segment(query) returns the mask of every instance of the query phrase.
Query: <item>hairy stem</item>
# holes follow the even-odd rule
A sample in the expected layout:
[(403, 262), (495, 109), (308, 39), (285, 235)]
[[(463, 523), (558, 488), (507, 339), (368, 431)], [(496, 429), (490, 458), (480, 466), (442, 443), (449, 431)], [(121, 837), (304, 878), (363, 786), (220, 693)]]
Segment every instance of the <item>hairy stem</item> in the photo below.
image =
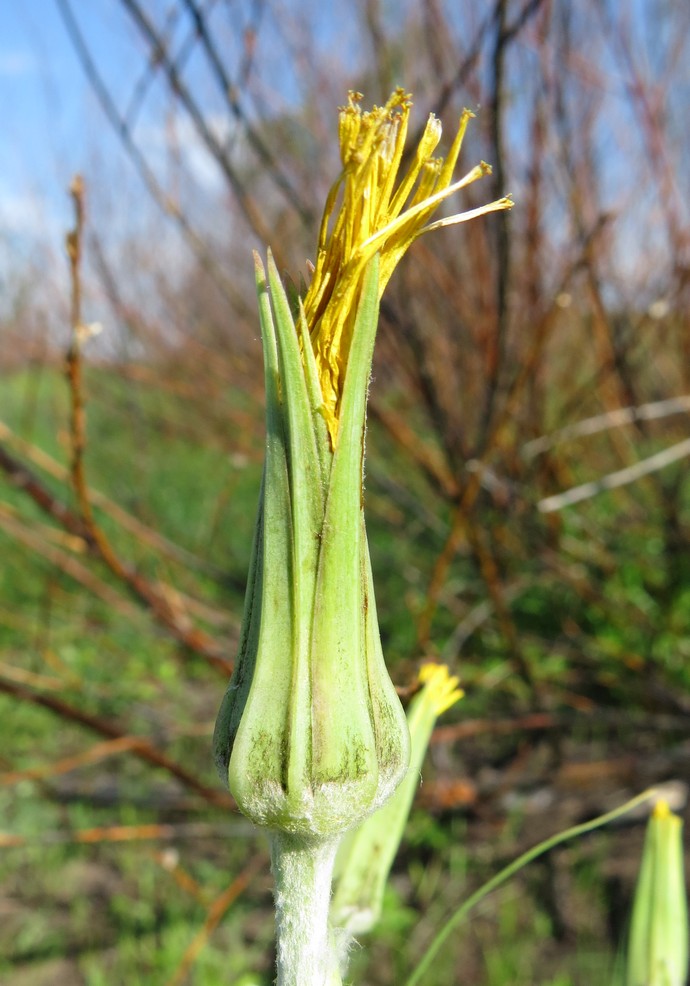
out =
[(311, 840), (277, 831), (272, 838), (272, 866), (276, 887), (277, 971), (277, 986), (343, 986), (328, 921), (333, 869), (338, 840)]

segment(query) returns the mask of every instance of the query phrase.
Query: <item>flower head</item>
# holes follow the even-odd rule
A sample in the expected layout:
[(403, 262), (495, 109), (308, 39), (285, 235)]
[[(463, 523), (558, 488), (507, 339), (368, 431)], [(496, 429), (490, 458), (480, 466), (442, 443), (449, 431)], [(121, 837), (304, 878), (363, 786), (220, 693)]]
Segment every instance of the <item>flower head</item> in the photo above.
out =
[[(465, 111), (446, 161), (432, 156), (441, 136), (440, 122), (430, 117), (408, 170), (400, 177), (410, 106), (410, 96), (398, 89), (385, 106), (362, 113), (355, 93), (340, 114), (341, 174), (328, 195), (312, 280), (296, 319), (270, 255), (267, 272), (257, 257), (257, 285), (264, 354), (267, 438), (264, 471), (239, 655), (215, 728), (215, 759), (242, 811), (258, 823), (298, 837), (328, 839), (358, 823), (388, 799), (407, 771), (410, 732), (387, 670), (381, 649), (363, 510), (362, 486), (367, 394), (381, 294), (401, 256), (420, 233), (511, 204), (506, 198), (473, 212), (429, 222), (444, 198), (489, 171), (482, 163), (457, 182), (451, 179), (470, 113)], [(437, 671), (426, 691), (433, 697), (436, 716), (458, 697), (457, 681)]]
[[(263, 347), (266, 400), (265, 459), (238, 658), (214, 728), (214, 753), (218, 769), (245, 815), (272, 831), (272, 860), (276, 882), (278, 983), (322, 984), (340, 981), (326, 919), (335, 849), (342, 837), (388, 801), (402, 782), (402, 791), (388, 813), (355, 837), (362, 848), (341, 885), (337, 903), (345, 925), (362, 927), (380, 905), (380, 893), (412, 799), (421, 760), (436, 717), (462, 694), (446, 668), (427, 667), (425, 683), (410, 710), (409, 726), (383, 660), (363, 510), (362, 484), (367, 395), (381, 294), (404, 250), (423, 232), (510, 204), (508, 198), (465, 214), (429, 222), (445, 197), (488, 171), (482, 164), (453, 184), (452, 175), (470, 113), (465, 111), (446, 161), (432, 157), (441, 135), (440, 122), (430, 117), (408, 170), (399, 178), (411, 101), (398, 89), (385, 106), (362, 113), (356, 93), (339, 115), (342, 171), (326, 202), (311, 286), (295, 314), (270, 253), (266, 270), (256, 257), (256, 279)], [(411, 733), (413, 768), (409, 773)]]
[(430, 222), (443, 200), (491, 171), (483, 161), (458, 180), (452, 180), (467, 125), (473, 113), (463, 109), (455, 138), (445, 159), (433, 156), (441, 137), (441, 122), (431, 113), (408, 169), (400, 174), (412, 100), (409, 94), (398, 88), (384, 106), (365, 111), (360, 108), (361, 93), (350, 92), (347, 106), (340, 110), (339, 133), (342, 171), (329, 192), (320, 229), (317, 254), (312, 280), (304, 301), (304, 312), (316, 360), (323, 399), (323, 411), (333, 447), (337, 440), (341, 396), (358, 303), (362, 292), (365, 270), (376, 253), (380, 255), (379, 299), (401, 257), (419, 235), (442, 226), (463, 222), (483, 213), (511, 208), (512, 202), (508, 196), (475, 210)]

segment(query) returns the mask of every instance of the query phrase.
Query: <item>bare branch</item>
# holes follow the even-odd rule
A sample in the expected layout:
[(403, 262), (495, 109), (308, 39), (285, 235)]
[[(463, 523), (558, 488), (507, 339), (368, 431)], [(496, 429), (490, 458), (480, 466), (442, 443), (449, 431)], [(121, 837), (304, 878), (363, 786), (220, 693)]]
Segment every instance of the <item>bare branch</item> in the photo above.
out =
[[(240, 104), (238, 89), (227, 74), (216, 45), (207, 25), (207, 18), (196, 0), (182, 0), (194, 23), (196, 32), (206, 53), (218, 85), (224, 97), (228, 108), (235, 119), (242, 124), (248, 141), (265, 167), (267, 173), (283, 193), (291, 209), (296, 210), (306, 227), (313, 223), (313, 210), (303, 202), (297, 190), (284, 172), (279, 162), (250, 123)], [(216, 155), (221, 154), (225, 160), (225, 150), (216, 142), (208, 148)], [(120, 0), (127, 5), (131, 0)]]
[(159, 62), (166, 74), (172, 90), (180, 100), (190, 117), (201, 139), (220, 167), (235, 195), (241, 209), (251, 228), (263, 243), (272, 242), (271, 231), (265, 224), (263, 217), (235, 170), (220, 142), (212, 132), (197, 103), (182, 79), (162, 39), (140, 5), (136, 0), (120, 0), (151, 48), (152, 56)]
[(557, 431), (526, 443), (523, 447), (523, 454), (530, 459), (564, 442), (577, 438), (592, 435), (613, 428), (620, 427), (640, 421), (655, 420), (677, 414), (690, 413), (690, 395), (686, 395), (637, 406), (627, 407), (591, 417), (567, 426)]
[(131, 130), (124, 118), (120, 115), (97, 68), (75, 18), (68, 0), (56, 0), (65, 27), (87, 78), (108, 120), (118, 136), (124, 148), (148, 191), (163, 213), (173, 219), (182, 232), (186, 242), (203, 267), (210, 274), (231, 303), (241, 302), (239, 293), (231, 278), (228, 277), (218, 260), (178, 206), (163, 189), (133, 137)]
[(686, 439), (629, 467), (610, 474), (600, 479), (586, 483), (559, 494), (540, 500), (537, 506), (541, 513), (551, 513), (595, 496), (602, 492), (630, 484), (645, 476), (652, 474), (690, 455), (690, 439)]
[(79, 178), (73, 182), (71, 190), (75, 208), (75, 227), (67, 236), (67, 247), (70, 264), (72, 288), (71, 295), (72, 340), (67, 355), (67, 375), (70, 393), (70, 434), (72, 458), (71, 467), (72, 482), (83, 521), (100, 556), (113, 574), (127, 586), (132, 593), (148, 607), (163, 626), (180, 642), (203, 657), (222, 674), (229, 675), (233, 665), (223, 656), (222, 649), (202, 630), (191, 625), (188, 619), (174, 606), (170, 593), (162, 593), (149, 583), (144, 577), (122, 561), (102, 528), (98, 525), (93, 511), (84, 469), (84, 452), (86, 443), (85, 414), (83, 394), (81, 347), (84, 337), (84, 328), (81, 322), (81, 293), (80, 270), (84, 213), (83, 186)]
[[(46, 695), (0, 677), (0, 692), (10, 695), (19, 700), (25, 701), (48, 710), (64, 719), (85, 727), (91, 731), (108, 738), (122, 740), (131, 734), (115, 725), (112, 718), (105, 719), (94, 715), (55, 696)], [(148, 739), (138, 739), (132, 750), (133, 754), (150, 765), (162, 768), (176, 778), (188, 789), (198, 794), (210, 804), (225, 808), (233, 806), (234, 802), (227, 793), (203, 784), (196, 775), (192, 774), (157, 748)]]

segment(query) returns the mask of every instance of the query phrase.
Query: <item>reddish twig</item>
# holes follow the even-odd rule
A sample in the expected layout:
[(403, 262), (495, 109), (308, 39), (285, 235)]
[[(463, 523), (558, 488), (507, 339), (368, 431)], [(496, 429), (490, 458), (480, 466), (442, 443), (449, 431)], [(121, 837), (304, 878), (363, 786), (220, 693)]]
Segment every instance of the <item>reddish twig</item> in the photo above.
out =
[(206, 659), (209, 663), (226, 676), (232, 672), (232, 663), (222, 656), (222, 650), (207, 633), (182, 619), (165, 595), (159, 592), (142, 576), (121, 560), (95, 518), (87, 485), (84, 466), (84, 453), (86, 445), (85, 410), (83, 395), (83, 376), (81, 348), (87, 333), (81, 318), (81, 249), (84, 220), (84, 193), (82, 180), (77, 175), (70, 188), (75, 210), (75, 225), (67, 237), (67, 251), (70, 264), (72, 340), (67, 354), (66, 366), (70, 398), (71, 477), (81, 516), (91, 539), (103, 561), (115, 576), (124, 583), (139, 600), (144, 602), (161, 624), (180, 642)]
[(81, 517), (76, 514), (56, 497), (51, 492), (30, 469), (0, 446), (0, 467), (8, 477), (14, 486), (26, 493), (44, 512), (58, 522), (65, 530), (89, 543), (91, 539), (88, 529)]
[(208, 803), (218, 807), (228, 808), (234, 805), (232, 798), (226, 792), (210, 787), (198, 780), (196, 776), (157, 748), (148, 739), (131, 737), (127, 731), (114, 724), (112, 720), (93, 715), (57, 697), (34, 691), (14, 682), (0, 678), (0, 692), (10, 695), (15, 698), (49, 710), (64, 719), (73, 722), (109, 739), (122, 741), (126, 739), (132, 740), (132, 754), (152, 766), (164, 769), (188, 789), (198, 794)]
[(113, 843), (139, 841), (167, 841), (188, 839), (195, 842), (200, 839), (217, 838), (226, 839), (234, 833), (233, 827), (226, 824), (220, 825), (205, 823), (151, 823), (153, 824), (100, 826), (68, 832), (46, 832), (37, 837), (29, 837), (11, 833), (0, 832), (0, 848), (23, 847), (29, 845), (84, 844)]

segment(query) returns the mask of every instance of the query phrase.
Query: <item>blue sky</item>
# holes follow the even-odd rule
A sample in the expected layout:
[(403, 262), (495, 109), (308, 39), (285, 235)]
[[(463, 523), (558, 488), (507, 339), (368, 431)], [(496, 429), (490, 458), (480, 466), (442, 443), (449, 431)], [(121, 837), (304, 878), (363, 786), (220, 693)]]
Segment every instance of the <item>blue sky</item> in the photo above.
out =
[[(0, 312), (13, 308), (11, 293), (25, 284), (48, 301), (64, 297), (67, 281), (64, 238), (74, 219), (68, 189), (72, 176), (81, 172), (86, 178), (88, 220), (111, 250), (113, 262), (128, 262), (128, 241), (155, 237), (157, 258), (168, 273), (185, 265), (190, 255), (173, 223), (163, 222), (106, 118), (85, 76), (55, 0), (0, 3), (0, 116), (4, 128), (0, 146)], [(322, 58), (337, 42), (334, 59), (353, 70), (367, 58), (356, 32), (357, 19), (348, 4), (332, 7), (321, 0), (295, 0), (294, 7), (281, 1), (281, 18), (269, 2), (256, 39), (256, 60), (269, 102), (257, 109), (248, 101), (244, 108), (250, 113), (278, 112), (300, 99), (297, 74), (285, 60), (298, 44), (318, 49)], [(211, 236), (228, 220), (224, 209), (217, 209), (227, 192), (223, 177), (180, 107), (170, 114), (171, 102), (164, 85), (153, 83), (136, 115), (136, 140), (167, 189), (175, 186), (167, 126), (172, 118), (184, 174), (176, 185), (187, 210), (190, 202), (214, 202), (214, 209), (198, 212), (202, 235)], [(126, 108), (146, 71), (146, 48), (119, 0), (68, 0), (91, 55), (120, 111)], [(257, 6), (253, 0), (236, 0), (231, 4), (215, 3), (213, 21), (224, 58), (234, 67), (242, 61), (243, 30)], [(227, 131), (229, 115), (216, 87), (199, 75), (194, 53), (184, 67), (195, 78), (195, 90), (208, 120)], [(173, 35), (176, 54), (189, 32), (189, 22), (180, 20)], [(143, 10), (152, 15), (166, 9), (165, 3), (145, 0)], [(402, 11), (417, 0), (397, 0), (391, 9)], [(310, 37), (301, 29), (306, 17), (312, 33)], [(339, 86), (334, 108), (345, 96)]]
[[(75, 172), (117, 168), (131, 179), (132, 171), (87, 82), (66, 31), (55, 0), (30, 0), (26, 3), (0, 3), (0, 104), (4, 134), (0, 144), (0, 248), (8, 243), (16, 250), (37, 239), (57, 243), (72, 219), (66, 190)], [(142, 75), (143, 47), (117, 0), (70, 1), (98, 69), (123, 107)], [(299, 4), (300, 16), (309, 5), (317, 38), (325, 46), (337, 35), (344, 58), (348, 45), (354, 63), (356, 38), (348, 37), (346, 7), (329, 13), (328, 5), (311, 1)], [(137, 138), (145, 143), (148, 155), (156, 155), (161, 138), (161, 106), (155, 89), (149, 93), (137, 125)], [(221, 181), (216, 168), (189, 128), (187, 139), (187, 164), (199, 184), (220, 187)], [(290, 83), (284, 74), (275, 83), (289, 99)], [(225, 51), (234, 37), (228, 33)], [(233, 8), (242, 16), (239, 3)], [(343, 10), (345, 21), (337, 20)]]
[[(32, 0), (26, 4), (6, 3), (0, 7), (0, 104), (2, 108), (3, 138), (0, 144), (0, 233), (14, 237), (40, 235), (42, 230), (52, 237), (57, 223), (67, 224), (69, 215), (66, 187), (72, 175), (83, 165), (93, 121), (93, 104), (82, 72), (76, 61), (53, 0)], [(105, 43), (105, 36), (98, 31), (93, 37), (103, 42), (97, 56), (111, 60), (115, 54)]]
[[(127, 225), (143, 218), (141, 188), (110, 126), (106, 123), (74, 53), (55, 0), (0, 3), (0, 112), (4, 131), (0, 143), (0, 272), (8, 258), (20, 263), (23, 252), (40, 243), (62, 262), (62, 239), (72, 220), (67, 188), (74, 173), (83, 170), (101, 200), (111, 198), (109, 217), (111, 235), (128, 232)], [(313, 26), (312, 49), (305, 39), (305, 52), (327, 64), (330, 57), (338, 63), (333, 75), (341, 80), (346, 70), (357, 85), (357, 72), (371, 59), (349, 4), (330, 5), (319, 0), (296, 0), (282, 4), (281, 10), (294, 10), (294, 23), (272, 16), (270, 3), (258, 39), (262, 78), (288, 103), (298, 98), (298, 82), (285, 58), (305, 22)], [(619, 69), (605, 64), (594, 65), (588, 82), (587, 51), (583, 51), (581, 84), (586, 97), (592, 96), (601, 103), (600, 153), (605, 160), (604, 177), (611, 203), (629, 206), (645, 197), (629, 167), (631, 151), (641, 154), (625, 95), (625, 80)], [(126, 102), (142, 73), (143, 47), (118, 0), (70, 0), (98, 67), (122, 106)], [(200, 190), (222, 192), (223, 182), (215, 166), (181, 113), (175, 122), (184, 152), (186, 170)], [(154, 88), (148, 96), (137, 126), (137, 137), (151, 160), (165, 168), (164, 95)], [(653, 34), (644, 22), (645, 0), (632, 0), (628, 7), (640, 69), (651, 78), (663, 70), (646, 41)], [(516, 150), (512, 160), (519, 167), (524, 157), (524, 109), (534, 80), (514, 81), (516, 98), (523, 103), (508, 118), (508, 138)], [(452, 12), (460, 36), (470, 37), (483, 8), (448, 0), (444, 9)], [(690, 70), (686, 64), (669, 97), (678, 108), (690, 91)], [(383, 10), (400, 22), (406, 11), (419, 6), (419, 0), (384, 0)], [(217, 4), (218, 14), (231, 9), (239, 24), (252, 7), (251, 0), (234, 0), (232, 7)], [(204, 111), (228, 121), (221, 104), (209, 84)], [(234, 55), (231, 46), (241, 34), (235, 22), (222, 39), (224, 54)], [(522, 61), (528, 73), (537, 61), (526, 37)], [(631, 238), (642, 220), (639, 211), (628, 219)], [(400, 63), (404, 73), (412, 76), (413, 53)], [(510, 190), (520, 197), (519, 175), (511, 175)], [(281, 48), (281, 33), (296, 32)], [(145, 10), (158, 9), (160, 4), (147, 0)], [(685, 113), (673, 115), (685, 129)], [(603, 86), (591, 81), (597, 74), (605, 81)], [(656, 47), (656, 55), (663, 54), (666, 45)], [(339, 89), (333, 105), (344, 96)]]

